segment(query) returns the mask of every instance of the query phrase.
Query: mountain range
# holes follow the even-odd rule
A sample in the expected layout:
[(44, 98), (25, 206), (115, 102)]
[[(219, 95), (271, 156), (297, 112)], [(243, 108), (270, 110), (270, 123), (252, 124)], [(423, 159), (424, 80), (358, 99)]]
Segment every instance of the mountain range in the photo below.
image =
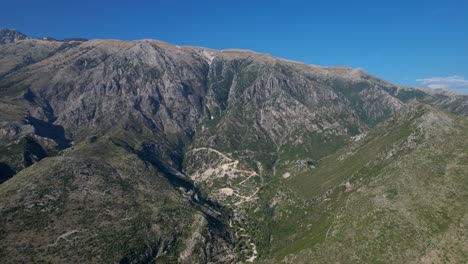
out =
[(468, 118), (468, 95), (396, 85), (356, 68), (308, 65), (246, 50), (216, 50), (198, 47), (178, 46), (150, 39), (138, 41), (30, 38), (15, 30), (0, 30), (0, 258), (3, 263), (34, 262), (69, 263), (240, 263), (464, 263), (468, 258)]

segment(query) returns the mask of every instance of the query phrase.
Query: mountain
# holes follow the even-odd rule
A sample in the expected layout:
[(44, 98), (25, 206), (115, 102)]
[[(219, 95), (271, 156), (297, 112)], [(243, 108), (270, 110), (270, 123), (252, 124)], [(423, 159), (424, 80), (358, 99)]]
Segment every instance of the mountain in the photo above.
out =
[(466, 239), (466, 209), (463, 203), (466, 175), (464, 138), (468, 112), (468, 96), (429, 91), (391, 84), (360, 69), (307, 65), (245, 50), (215, 50), (197, 47), (177, 46), (154, 40), (125, 41), (72, 39), (65, 41), (26, 38), (8, 43), (2, 33), (0, 49), (0, 161), (1, 260), (14, 262), (119, 262), (126, 263), (179, 262), (186, 263), (279, 262), (420, 262), (436, 260), (456, 263), (468, 254), (463, 244)]
[(18, 41), (23, 40), (27, 38), (26, 35), (23, 34), (17, 31), (8, 29), (0, 29), (0, 44), (3, 44), (14, 43)]
[(334, 263), (463, 263), (466, 259), (465, 242), (468, 234), (465, 227), (467, 223), (466, 189), (468, 170), (467, 119), (446, 113), (424, 103), (416, 103), (407, 106), (379, 125), (364, 138), (353, 143), (320, 161), (316, 168), (291, 172), (291, 176), (278, 183), (278, 189), (284, 189), (279, 196), (277, 191), (268, 195), (275, 201), (275, 206), (267, 209), (275, 219), (265, 231), (273, 237), (269, 254), (291, 263)]

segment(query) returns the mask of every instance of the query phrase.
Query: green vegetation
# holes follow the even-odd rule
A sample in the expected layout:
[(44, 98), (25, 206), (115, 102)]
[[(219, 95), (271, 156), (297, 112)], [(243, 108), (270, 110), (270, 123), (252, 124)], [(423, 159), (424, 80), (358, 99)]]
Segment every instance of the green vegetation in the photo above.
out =
[[(2, 201), (2, 219), (0, 223), (2, 231), (2, 249), (20, 237), (30, 242), (31, 246), (26, 248), (17, 244), (11, 244), (8, 251), (3, 251), (2, 254), (16, 254), (18, 259), (28, 260), (32, 257), (37, 260), (48, 261), (47, 255), (42, 252), (47, 252), (68, 261), (114, 262), (119, 261), (138, 262), (156, 258), (160, 261), (177, 261), (181, 251), (187, 247), (188, 240), (195, 229), (206, 230), (209, 226), (192, 226), (193, 217), (200, 214), (201, 207), (191, 205), (189, 201), (183, 198), (155, 168), (149, 167), (134, 154), (106, 139), (102, 138), (92, 143), (82, 143), (58, 157), (48, 158), (20, 172), (11, 179), (0, 186), (0, 197)], [(203, 260), (204, 256), (202, 245), (198, 245), (193, 250), (192, 259), (196, 255)], [(204, 230), (207, 239), (223, 239), (209, 233)], [(18, 204), (10, 202), (18, 199), (24, 201)], [(15, 197), (11, 201), (5, 197)], [(40, 234), (39, 238), (32, 234)], [(24, 188), (24, 192), (17, 191)]]
[[(467, 255), (463, 251), (463, 242), (467, 232), (454, 233), (460, 224), (466, 225), (466, 208), (464, 200), (468, 196), (465, 189), (468, 172), (466, 167), (468, 146), (464, 139), (468, 138), (468, 123), (466, 119), (450, 115), (428, 106), (420, 104), (409, 111), (397, 115), (375, 129), (363, 140), (351, 145), (320, 161), (317, 167), (293, 175), (287, 179), (276, 178), (263, 192), (262, 199), (264, 206), (253, 210), (250, 220), (259, 240), (258, 245), (267, 263), (270, 255), (275, 256), (276, 261), (285, 260), (292, 263), (308, 263), (312, 258), (318, 263), (343, 262), (387, 263), (404, 262), (429, 257), (445, 261), (459, 262)], [(432, 250), (437, 254), (432, 256), (425, 255)]]
[(52, 150), (46, 150), (31, 137), (25, 137), (15, 144), (12, 144), (0, 147), (0, 161), (10, 167), (13, 171), (17, 172), (48, 156), (52, 156), (57, 153)]
[(0, 244), (1, 263), (233, 263), (251, 261), (263, 263), (463, 263), (468, 257), (467, 249), (468, 145), (468, 97), (395, 86), (357, 69), (305, 65), (248, 51), (231, 50), (217, 51), (191, 47), (177, 47), (151, 40), (134, 41), (94, 40), (86, 42), (26, 39), (16, 44), (0, 45)]

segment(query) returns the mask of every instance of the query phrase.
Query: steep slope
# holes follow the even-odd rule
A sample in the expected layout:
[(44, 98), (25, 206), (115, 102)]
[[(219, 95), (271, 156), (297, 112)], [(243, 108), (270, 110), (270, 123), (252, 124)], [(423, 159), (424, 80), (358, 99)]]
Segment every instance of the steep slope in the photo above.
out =
[[(102, 139), (94, 142), (79, 144), (58, 157), (48, 158), (24, 170), (0, 187), (1, 232), (0, 255), (3, 263), (40, 262), (148, 263), (161, 262), (203, 263), (208, 262), (231, 262), (234, 257), (231, 237), (220, 219), (223, 209), (202, 200), (188, 182), (184, 185), (175, 185), (169, 174), (148, 162), (141, 160), (139, 151), (129, 149), (109, 139)], [(183, 183), (183, 179), (179, 179), (177, 183)]]
[(0, 44), (3, 44), (14, 43), (20, 40), (23, 40), (27, 38), (27, 36), (21, 33), (14, 30), (6, 29), (0, 29)]
[[(24, 67), (39, 61), (48, 57), (55, 53), (80, 44), (83, 41), (54, 41), (43, 39), (32, 39), (28, 38), (23, 34), (13, 30), (4, 30), (0, 30), (0, 77), (3, 77)], [(7, 85), (2, 82), (2, 86)]]
[[(338, 156), (388, 132), (389, 142), (395, 143), (406, 136), (406, 118), (417, 124), (420, 120), (405, 114), (392, 125), (384, 120), (403, 109), (402, 113), (434, 113), (461, 126), (463, 120), (428, 107), (424, 111), (406, 107), (416, 98), (460, 115), (468, 114), (467, 96), (432, 93), (412, 88), (393, 85), (358, 69), (307, 65), (241, 49), (219, 51), (195, 47), (180, 47), (153, 40), (124, 41), (112, 40), (41, 40), (25, 38), (0, 45), (0, 183), (0, 201), (2, 248), (0, 258), (14, 261), (169, 262), (221, 262), (271, 260), (321, 258), (325, 261), (346, 260), (346, 252), (328, 260), (317, 251), (318, 245), (331, 252), (338, 248), (339, 240), (329, 245), (322, 241), (323, 231), (328, 228), (350, 192), (345, 192), (346, 182), (354, 173), (367, 173), (361, 169), (368, 161), (386, 165), (400, 162), (395, 156), (383, 163), (376, 155), (381, 152), (361, 151), (339, 161)], [(330, 204), (317, 199), (332, 194), (340, 198)], [(383, 151), (380, 145), (372, 141), (366, 147)], [(425, 138), (414, 143), (415, 147), (426, 147)], [(372, 133), (373, 128), (382, 121), (386, 123)], [(345, 146), (360, 139), (357, 145)], [(313, 212), (306, 217), (300, 212)]]
[(465, 227), (468, 223), (466, 202), (468, 166), (468, 121), (464, 118), (445, 113), (425, 104), (418, 103), (407, 107), (369, 133), (365, 138), (318, 162), (316, 168), (293, 172), (289, 178), (279, 179), (277, 184), (281, 186), (262, 197), (270, 205), (266, 208), (273, 219), (263, 230), (269, 234), (269, 254), (275, 255), (278, 260), (282, 259), (288, 263), (318, 263), (351, 262), (376, 263), (462, 263), (468, 256), (466, 245), (468, 234)]
[[(48, 40), (25, 39), (17, 42), (0, 46), (0, 50), (7, 55), (1, 58), (12, 63), (1, 79), (0, 96), (2, 124), (0, 130), (3, 135), (0, 144), (5, 146), (15, 143), (28, 135), (48, 152), (55, 152), (85, 140), (89, 137), (99, 137), (108, 134), (124, 139), (135, 148), (143, 142), (155, 144), (154, 154), (181, 171), (185, 145), (194, 141), (201, 147), (214, 146), (234, 150), (245, 151), (245, 146), (254, 144), (258, 146), (255, 158), (274, 170), (278, 159), (278, 153), (285, 152), (286, 160), (295, 159), (306, 149), (317, 149), (314, 159), (332, 152), (344, 144), (350, 137), (365, 131), (373, 119), (380, 119), (401, 106), (399, 101), (389, 96), (378, 96), (386, 91), (368, 85), (358, 91), (378, 98), (374, 103), (368, 102), (369, 106), (364, 116), (359, 103), (354, 104), (334, 86), (314, 79), (324, 75), (349, 81), (350, 86), (366, 81), (360, 72), (350, 74), (351, 69), (327, 69), (283, 61), (269, 56), (247, 51), (217, 51), (188, 47), (177, 47), (165, 43), (149, 40), (126, 42), (110, 40), (79, 41), (63, 42)], [(23, 64), (19, 62), (33, 55), (24, 55), (23, 47), (28, 45), (27, 54), (43, 54)], [(4, 159), (3, 164), (15, 171), (22, 169)], [(335, 141), (323, 148), (322, 140)], [(205, 130), (206, 125), (214, 128)], [(50, 50), (43, 52), (44, 46)]]

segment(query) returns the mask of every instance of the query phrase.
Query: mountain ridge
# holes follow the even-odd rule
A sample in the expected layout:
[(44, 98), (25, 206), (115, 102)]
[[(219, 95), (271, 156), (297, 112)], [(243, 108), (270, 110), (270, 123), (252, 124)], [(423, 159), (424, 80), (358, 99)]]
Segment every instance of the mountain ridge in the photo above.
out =
[[(387, 167), (403, 162), (395, 156), (421, 159), (436, 171), (446, 170), (441, 164), (427, 162), (433, 159), (424, 148), (445, 150), (443, 159), (461, 161), (452, 165), (463, 173), (463, 151), (457, 150), (460, 158), (455, 159), (447, 153), (464, 134), (453, 127), (465, 127), (468, 113), (468, 96), (425, 92), (419, 89), (394, 85), (361, 70), (344, 67), (323, 67), (290, 62), (266, 54), (235, 50), (219, 51), (197, 47), (177, 46), (154, 40), (123, 41), (115, 40), (64, 41), (33, 39), (25, 39), (0, 45), (0, 177), (4, 182), (0, 184), (1, 236), (3, 244), (0, 258), (13, 261), (90, 262), (157, 262), (208, 263), (302, 261), (318, 258), (317, 262), (357, 260), (350, 251), (336, 252), (344, 242), (335, 237), (333, 242), (326, 240), (331, 221), (341, 224), (339, 217), (347, 217), (359, 227), (363, 223), (351, 213), (344, 214), (343, 202), (357, 183), (347, 182), (353, 174), (365, 173), (361, 187), (371, 189)], [(375, 226), (398, 234), (387, 243), (381, 243), (378, 250), (388, 250), (387, 260), (357, 238), (350, 246), (362, 258), (369, 260), (414, 262), (428, 244), (423, 240), (406, 259), (393, 250), (401, 243), (402, 230), (386, 229), (374, 221)], [(449, 170), (447, 190), (457, 189), (464, 182)], [(426, 216), (436, 217), (435, 223), (445, 225), (435, 208), (426, 206)], [(418, 180), (418, 175), (410, 174), (403, 168), (391, 175), (400, 180), (404, 175)], [(443, 125), (431, 127), (424, 123), (434, 117), (438, 124), (451, 124), (446, 132)], [(429, 238), (434, 235), (405, 222), (409, 228)], [(467, 253), (462, 250), (448, 255), (455, 260)], [(423, 189), (416, 181), (411, 183), (416, 195)], [(401, 195), (403, 207), (416, 206)], [(321, 255), (318, 248), (334, 253), (327, 256)], [(425, 215), (416, 210), (409, 215), (420, 217)], [(457, 207), (461, 202), (456, 196), (451, 200)], [(456, 214), (451, 216), (463, 223), (463, 218)], [(362, 199), (360, 195), (352, 192), (354, 199)], [(434, 146), (426, 132), (434, 136)], [(450, 144), (444, 147), (444, 137)]]
[[(189, 48), (197, 49), (202, 51), (215, 52), (230, 52), (251, 53), (256, 55), (260, 55), (267, 56), (287, 62), (298, 64), (301, 64), (307, 66), (325, 68), (332, 68), (359, 71), (363, 71), (363, 68), (355, 68), (347, 66), (324, 66), (313, 64), (308, 64), (297, 60), (293, 60), (285, 58), (275, 57), (274, 55), (248, 49), (239, 49), (235, 48), (219, 49), (208, 48), (199, 46), (183, 45), (177, 45), (167, 42), (155, 39), (140, 39), (130, 40), (108, 39), (96, 39), (74, 38), (67, 38), (64, 40), (74, 40), (78, 41), (82, 40), (100, 42), (104, 41), (133, 42), (138, 42), (151, 41), (159, 43), (165, 46), (180, 48)], [(0, 29), (3, 31), (21, 35), (24, 36), (24, 39), (35, 39), (40, 40), (45, 38), (30, 38), (23, 34), (13, 29)], [(61, 41), (55, 39), (51, 38), (51, 40), (56, 41)], [(367, 75), (372, 75), (366, 72), (365, 72), (363, 73)], [(403, 87), (411, 87), (409, 86), (405, 86), (397, 85)], [(7, 44), (3, 43), (0, 41), (0, 44)], [(0, 35), (0, 39), (3, 37)]]

